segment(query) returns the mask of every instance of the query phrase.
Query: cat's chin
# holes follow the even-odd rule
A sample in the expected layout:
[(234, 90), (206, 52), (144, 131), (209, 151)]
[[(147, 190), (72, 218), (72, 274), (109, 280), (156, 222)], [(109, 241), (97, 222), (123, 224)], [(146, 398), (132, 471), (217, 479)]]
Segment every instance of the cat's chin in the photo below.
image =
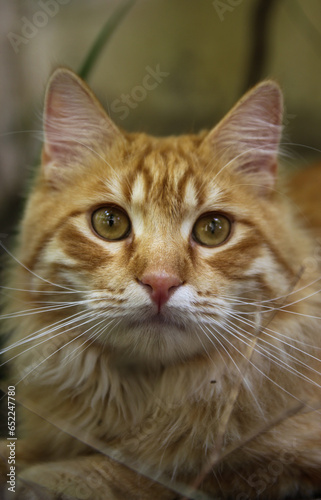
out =
[(141, 319), (134, 318), (130, 319), (125, 319), (119, 323), (116, 329), (111, 332), (111, 336), (106, 338), (106, 344), (113, 348), (115, 355), (129, 359), (140, 364), (170, 364), (190, 359), (204, 352), (204, 347), (201, 343), (198, 336), (195, 332), (196, 325), (192, 327), (184, 322), (163, 313), (154, 313), (146, 316), (142, 315)]

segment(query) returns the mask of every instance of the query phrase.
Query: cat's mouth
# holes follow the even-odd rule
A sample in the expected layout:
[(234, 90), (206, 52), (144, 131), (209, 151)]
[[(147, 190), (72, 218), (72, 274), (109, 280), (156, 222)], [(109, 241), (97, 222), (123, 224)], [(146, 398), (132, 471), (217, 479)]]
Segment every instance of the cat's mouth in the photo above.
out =
[(175, 329), (184, 330), (186, 329), (186, 325), (179, 316), (174, 314), (164, 309), (160, 311), (150, 311), (150, 310), (146, 313), (141, 314), (139, 318), (133, 318), (130, 322), (130, 327), (137, 328), (137, 327), (157, 329)]
[(148, 319), (144, 322), (151, 324), (152, 325), (166, 326), (170, 326), (177, 325), (177, 322), (175, 322), (164, 314), (160, 312), (153, 315)]

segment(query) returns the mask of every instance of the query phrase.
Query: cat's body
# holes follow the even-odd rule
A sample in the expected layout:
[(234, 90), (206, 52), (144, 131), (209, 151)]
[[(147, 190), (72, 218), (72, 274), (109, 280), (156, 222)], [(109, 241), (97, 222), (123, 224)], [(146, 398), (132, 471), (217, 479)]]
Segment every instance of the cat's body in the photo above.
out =
[[(188, 485), (207, 493), (212, 498), (312, 498), (321, 488), (320, 299), (319, 231), (321, 227), (321, 200), (301, 193), (301, 181), (293, 181), (290, 190), (283, 192), (274, 186), (281, 113), (280, 95), (277, 86), (269, 81), (253, 90), (210, 134), (164, 138), (118, 132), (83, 83), (63, 69), (52, 78), (47, 95), (43, 164), (28, 202), (16, 257), (21, 264), (15, 263), (9, 273), (10, 294), (5, 313), (13, 315), (24, 309), (31, 313), (7, 320), (7, 329), (12, 332), (9, 344), (21, 343), (6, 353), (7, 359), (19, 354), (12, 362), (10, 384), (14, 384), (27, 409), (19, 409), (24, 438), (19, 457), (22, 467), (21, 477), (82, 499), (174, 499)], [(149, 477), (172, 485), (172, 492), (105, 457), (104, 453)], [(317, 187), (321, 172), (313, 170), (306, 183)], [(117, 237), (105, 237), (116, 226)], [(34, 337), (30, 342), (20, 342), (29, 335)], [(108, 208), (113, 218), (105, 219)]]

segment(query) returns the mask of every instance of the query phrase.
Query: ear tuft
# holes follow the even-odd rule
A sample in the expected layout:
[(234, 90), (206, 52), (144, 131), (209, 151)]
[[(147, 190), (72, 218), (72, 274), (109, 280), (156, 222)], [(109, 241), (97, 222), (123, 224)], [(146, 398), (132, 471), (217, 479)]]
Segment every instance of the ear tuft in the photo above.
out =
[(205, 143), (210, 147), (215, 158), (222, 164), (222, 168), (226, 168), (239, 172), (244, 175), (244, 182), (252, 184), (262, 193), (274, 186), (276, 177), (278, 148), (282, 130), (282, 119), (283, 105), (282, 94), (278, 85), (272, 81), (265, 81), (255, 87), (242, 98), (227, 115), (209, 134), (205, 139)]

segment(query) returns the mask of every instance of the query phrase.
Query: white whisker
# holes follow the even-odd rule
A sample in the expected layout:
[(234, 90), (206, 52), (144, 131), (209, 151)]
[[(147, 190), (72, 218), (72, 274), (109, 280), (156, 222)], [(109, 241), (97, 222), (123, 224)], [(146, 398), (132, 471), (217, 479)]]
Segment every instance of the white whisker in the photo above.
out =
[[(56, 284), (40, 276), (36, 273), (29, 269), (20, 261), (6, 248), (4, 244), (0, 241), (0, 247), (17, 263), (32, 275), (40, 280), (49, 284), (55, 287), (62, 288), (62, 289), (74, 292), (78, 290), (73, 289), (66, 287), (62, 285)], [(80, 292), (79, 289), (78, 292)]]
[[(319, 375), (320, 373), (302, 361), (299, 360), (289, 353), (287, 352), (285, 353), (283, 349), (275, 345), (268, 342), (260, 337), (258, 345), (257, 343), (256, 347), (257, 351), (260, 351), (263, 356), (267, 359), (274, 359), (277, 365), (304, 380), (311, 383), (317, 387), (321, 388), (319, 384), (297, 370), (293, 366), (289, 366), (286, 361), (278, 357), (269, 350), (264, 348), (260, 343), (260, 342), (264, 342), (269, 346), (290, 358), (294, 360), (298, 364), (310, 370)], [(242, 331), (248, 335), (249, 331), (242, 329), (239, 325), (236, 329), (234, 324), (229, 319), (227, 321), (232, 329), (231, 334), (233, 330), (237, 338), (246, 344), (250, 346), (250, 343), (243, 339), (247, 337), (240, 332)], [(310, 356), (316, 360), (319, 359), (312, 356)]]

